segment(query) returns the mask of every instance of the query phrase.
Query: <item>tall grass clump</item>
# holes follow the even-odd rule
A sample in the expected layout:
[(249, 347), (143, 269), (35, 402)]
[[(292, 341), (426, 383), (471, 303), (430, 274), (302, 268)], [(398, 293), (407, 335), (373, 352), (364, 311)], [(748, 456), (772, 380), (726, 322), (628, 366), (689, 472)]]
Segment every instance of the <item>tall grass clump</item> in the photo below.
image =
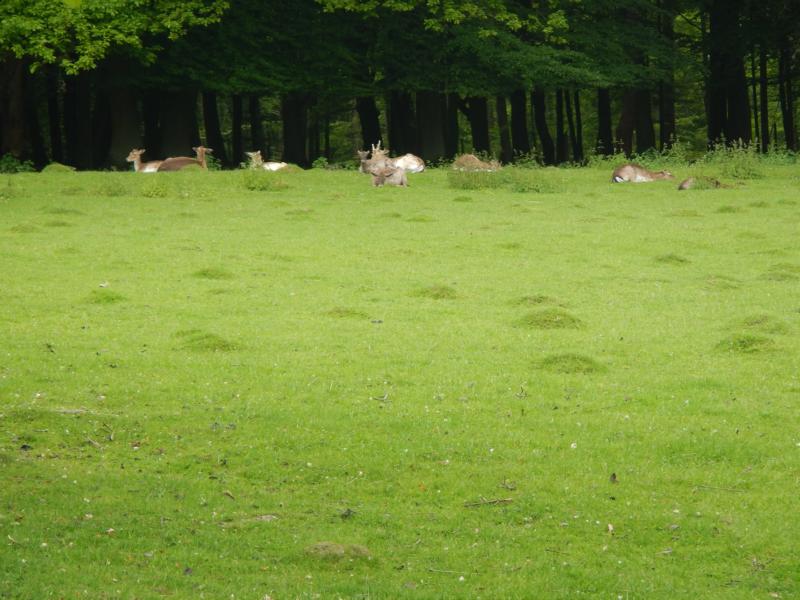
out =
[(250, 169), (242, 170), (242, 186), (246, 189), (252, 191), (278, 191), (286, 189), (288, 186), (280, 175), (273, 172), (261, 170)]
[(505, 178), (499, 172), (487, 171), (450, 171), (447, 175), (449, 187), (456, 189), (474, 190), (499, 188), (504, 184)]
[(730, 146), (724, 143), (718, 144), (703, 157), (704, 162), (713, 165), (719, 166), (723, 175), (736, 179), (755, 179), (763, 177), (763, 166), (755, 144), (748, 144), (738, 141)]

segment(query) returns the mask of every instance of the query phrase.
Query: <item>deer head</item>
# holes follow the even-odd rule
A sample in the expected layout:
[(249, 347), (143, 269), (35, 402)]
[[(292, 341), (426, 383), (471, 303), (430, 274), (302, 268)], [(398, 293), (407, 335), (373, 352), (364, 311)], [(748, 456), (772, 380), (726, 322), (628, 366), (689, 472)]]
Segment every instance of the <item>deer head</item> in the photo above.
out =
[(127, 162), (133, 162), (138, 159), (140, 159), (141, 155), (145, 152), (145, 149), (132, 149), (126, 159)]

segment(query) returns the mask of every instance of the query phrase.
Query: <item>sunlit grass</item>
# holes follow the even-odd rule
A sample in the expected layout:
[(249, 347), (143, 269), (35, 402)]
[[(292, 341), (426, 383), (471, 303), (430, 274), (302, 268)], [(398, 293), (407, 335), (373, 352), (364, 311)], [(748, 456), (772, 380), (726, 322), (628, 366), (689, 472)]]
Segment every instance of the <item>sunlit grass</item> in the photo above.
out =
[(369, 176), (320, 170), (281, 174), (279, 186), (246, 180), (241, 172), (157, 174), (109, 173), (20, 174), (0, 184), (0, 410), (0, 598), (336, 598), (458, 597), (791, 598), (800, 594), (796, 566), (800, 434), (798, 369), (800, 318), (800, 224), (793, 167), (763, 167), (764, 176), (729, 188), (677, 192), (677, 182), (611, 185), (608, 169), (544, 170), (504, 177), (502, 187), (457, 185), (438, 169), (409, 176), (409, 189), (371, 187)]

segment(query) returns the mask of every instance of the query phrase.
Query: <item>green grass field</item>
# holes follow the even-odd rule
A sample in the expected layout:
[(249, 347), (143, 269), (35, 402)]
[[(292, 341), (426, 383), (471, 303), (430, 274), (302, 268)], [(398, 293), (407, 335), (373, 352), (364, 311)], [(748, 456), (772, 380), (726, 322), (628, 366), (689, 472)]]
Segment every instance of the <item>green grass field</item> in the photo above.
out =
[(501, 187), (458, 189), (444, 170), (409, 176), (410, 189), (372, 188), (365, 174), (315, 170), (256, 180), (242, 172), (158, 174), (106, 173), (22, 174), (0, 178), (0, 598), (576, 598), (797, 598), (800, 594), (800, 337), (800, 181), (796, 167), (765, 167), (765, 176), (722, 189), (676, 192), (676, 182), (611, 185), (607, 169), (521, 171)]

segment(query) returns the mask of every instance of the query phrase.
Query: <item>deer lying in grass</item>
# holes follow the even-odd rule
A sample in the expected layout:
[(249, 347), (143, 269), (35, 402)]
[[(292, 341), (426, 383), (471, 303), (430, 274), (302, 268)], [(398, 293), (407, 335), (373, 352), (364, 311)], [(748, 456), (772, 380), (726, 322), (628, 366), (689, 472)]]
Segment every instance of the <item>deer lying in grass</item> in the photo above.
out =
[[(359, 171), (363, 173), (370, 173), (374, 171), (388, 167), (399, 168), (408, 173), (418, 173), (424, 171), (425, 167), (425, 163), (421, 158), (409, 153), (399, 157), (391, 158), (388, 155), (388, 150), (381, 148), (380, 140), (377, 145), (372, 144), (371, 152), (358, 150), (357, 152), (360, 162)], [(367, 157), (371, 154), (371, 158)]]
[(731, 186), (724, 184), (715, 178), (700, 176), (698, 177), (689, 177), (680, 183), (677, 189), (680, 191), (694, 189), (708, 189), (727, 188)]
[(463, 171), (496, 171), (500, 169), (500, 163), (495, 160), (488, 162), (483, 161), (473, 154), (465, 154), (457, 157), (453, 163), (453, 169)]
[(408, 187), (406, 173), (403, 168), (387, 166), (382, 168), (377, 168), (371, 171), (372, 177), (372, 185), (375, 187), (379, 187), (385, 185), (393, 185), (403, 187)]
[(253, 152), (244, 152), (250, 159), (249, 167), (252, 169), (262, 169), (270, 171), (277, 171), (289, 165), (284, 162), (276, 162), (270, 161), (264, 162), (260, 151)]
[(147, 150), (143, 149), (132, 149), (126, 160), (133, 163), (135, 172), (140, 173), (152, 173), (156, 172), (163, 161), (158, 160), (154, 161), (144, 162), (141, 161), (141, 155)]
[(650, 171), (639, 165), (633, 163), (629, 163), (616, 168), (613, 172), (611, 181), (615, 183), (628, 182), (633, 182), (637, 183), (644, 182), (651, 182), (657, 180), (674, 179), (674, 177), (669, 171)]
[(165, 159), (157, 169), (159, 172), (172, 171), (177, 171), (190, 166), (199, 166), (202, 170), (207, 170), (206, 153), (211, 153), (213, 149), (200, 146), (192, 148), (196, 153), (196, 158), (184, 157), (172, 157)]

